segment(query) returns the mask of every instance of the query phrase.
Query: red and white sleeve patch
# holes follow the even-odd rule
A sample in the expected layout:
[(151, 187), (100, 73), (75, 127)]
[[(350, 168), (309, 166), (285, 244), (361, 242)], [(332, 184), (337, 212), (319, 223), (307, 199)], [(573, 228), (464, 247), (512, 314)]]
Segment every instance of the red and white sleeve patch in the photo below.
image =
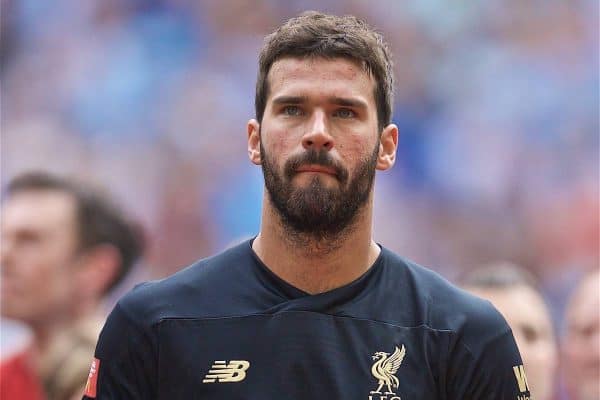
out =
[(85, 392), (84, 395), (91, 398), (96, 398), (97, 386), (97, 381), (100, 364), (100, 359), (94, 358), (91, 364), (90, 370), (85, 388)]

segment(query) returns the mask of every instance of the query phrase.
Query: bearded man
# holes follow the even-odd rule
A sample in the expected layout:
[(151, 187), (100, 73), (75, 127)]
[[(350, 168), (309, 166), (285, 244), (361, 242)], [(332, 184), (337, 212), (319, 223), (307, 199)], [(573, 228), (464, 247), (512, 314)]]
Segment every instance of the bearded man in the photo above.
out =
[(256, 237), (211, 258), (205, 259), (165, 280), (143, 284), (119, 302), (110, 317), (99, 340), (86, 398), (115, 399), (352, 399), (387, 400), (412, 399), (529, 399), (529, 392), (520, 357), (508, 324), (491, 305), (462, 291), (429, 270), (405, 260), (376, 243), (372, 237), (373, 187), (375, 173), (394, 166), (399, 130), (391, 121), (393, 79), (390, 52), (381, 35), (357, 18), (308, 12), (283, 24), (267, 38), (260, 54), (255, 103), (256, 116), (247, 123), (248, 154), (251, 162), (262, 167), (265, 183), (261, 228)]

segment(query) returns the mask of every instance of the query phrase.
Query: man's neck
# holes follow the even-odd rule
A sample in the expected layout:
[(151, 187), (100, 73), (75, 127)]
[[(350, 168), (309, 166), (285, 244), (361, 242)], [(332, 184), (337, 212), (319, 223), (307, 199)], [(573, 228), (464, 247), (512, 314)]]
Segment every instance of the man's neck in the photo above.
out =
[(94, 318), (98, 313), (99, 304), (97, 302), (91, 303), (85, 302), (81, 302), (77, 310), (61, 316), (55, 315), (52, 321), (47, 321), (29, 325), (32, 331), (32, 340), (30, 348), (30, 355), (32, 364), (36, 370), (40, 367), (40, 360), (43, 360), (50, 350), (59, 336), (78, 326), (83, 321)]
[(353, 281), (365, 273), (376, 260), (380, 252), (380, 248), (372, 239), (372, 202), (368, 202), (350, 227), (340, 234), (335, 241), (324, 239), (316, 239), (310, 236), (297, 233), (290, 234), (289, 230), (283, 226), (281, 220), (272, 207), (265, 201), (263, 208), (261, 230), (252, 245), (253, 249), (264, 264), (274, 273), (283, 280), (297, 288), (311, 294), (321, 293), (340, 287)]

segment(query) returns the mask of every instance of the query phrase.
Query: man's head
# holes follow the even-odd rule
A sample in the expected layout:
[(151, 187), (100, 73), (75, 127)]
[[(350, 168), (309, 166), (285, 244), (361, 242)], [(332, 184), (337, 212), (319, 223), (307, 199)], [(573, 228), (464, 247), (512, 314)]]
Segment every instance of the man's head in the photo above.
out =
[(291, 232), (311, 235), (320, 239), (335, 237), (350, 226), (369, 198), (376, 169), (384, 170), (393, 166), (397, 141), (397, 126), (390, 124), (393, 95), (392, 67), (388, 48), (381, 36), (355, 17), (339, 17), (310, 12), (288, 21), (267, 37), (259, 58), (259, 70), (256, 91), (256, 119), (249, 122), (248, 127), (250, 160), (262, 166), (269, 201)]
[(586, 275), (574, 292), (568, 304), (566, 316), (566, 331), (562, 343), (563, 369), (567, 386), (570, 396), (574, 400), (595, 400), (600, 398), (600, 270), (596, 270)]
[(534, 279), (526, 270), (509, 263), (495, 263), (472, 272), (464, 278), (462, 284), (465, 289), (478, 296), (490, 301), (506, 319), (512, 330), (523, 360), (531, 393), (537, 400), (550, 400), (554, 393), (558, 353), (550, 315), (545, 302), (536, 287)]
[(375, 84), (373, 94), (376, 102), (379, 131), (391, 123), (393, 100), (393, 87), (394, 83), (391, 56), (389, 48), (381, 35), (372, 29), (363, 21), (353, 16), (340, 17), (311, 11), (289, 20), (265, 38), (265, 42), (259, 57), (259, 68), (256, 86), (255, 105), (256, 119), (261, 123), (270, 93), (269, 73), (274, 63), (280, 59), (287, 58), (307, 59), (314, 58), (322, 58), (329, 59), (344, 58), (352, 61), (360, 66), (373, 77)]
[(16, 178), (8, 184), (2, 207), (1, 235), (2, 245), (0, 255), (2, 280), (1, 301), (2, 315), (35, 326), (77, 317), (78, 307), (94, 304), (121, 280), (140, 256), (143, 246), (140, 234), (124, 218), (121, 213), (100, 197), (87, 189), (68, 181), (43, 173), (27, 173)]

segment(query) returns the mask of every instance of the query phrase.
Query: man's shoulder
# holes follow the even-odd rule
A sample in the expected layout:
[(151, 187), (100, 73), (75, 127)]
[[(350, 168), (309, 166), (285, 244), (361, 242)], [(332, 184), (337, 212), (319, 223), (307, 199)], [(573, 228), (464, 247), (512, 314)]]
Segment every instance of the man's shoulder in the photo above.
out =
[(199, 260), (191, 265), (164, 279), (141, 283), (119, 300), (118, 307), (132, 319), (142, 320), (146, 323), (155, 323), (165, 318), (190, 318), (210, 316), (210, 310), (216, 309), (209, 304), (219, 298), (225, 298), (221, 295), (225, 292), (230, 294), (239, 287), (236, 283), (241, 277), (251, 259), (248, 249), (249, 243), (245, 242), (213, 256)]
[(504, 334), (510, 330), (504, 319), (489, 301), (477, 297), (458, 287), (434, 271), (399, 256), (389, 251), (392, 267), (395, 271), (399, 285), (405, 292), (402, 297), (406, 300), (407, 296), (412, 300), (414, 312), (418, 315), (415, 321), (436, 330), (450, 331), (459, 337), (470, 342), (477, 338), (498, 334)]

